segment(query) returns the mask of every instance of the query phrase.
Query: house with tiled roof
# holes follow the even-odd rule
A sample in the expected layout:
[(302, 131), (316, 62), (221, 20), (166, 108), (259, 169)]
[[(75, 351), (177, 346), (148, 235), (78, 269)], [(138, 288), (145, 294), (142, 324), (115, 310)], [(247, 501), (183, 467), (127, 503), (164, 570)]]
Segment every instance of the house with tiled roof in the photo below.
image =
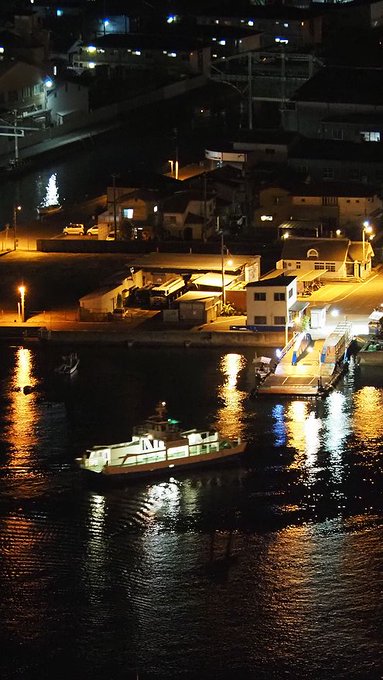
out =
[(204, 191), (194, 190), (176, 192), (163, 203), (163, 229), (168, 236), (173, 238), (187, 240), (202, 239), (207, 237), (212, 234), (215, 227), (215, 215), (216, 201), (215, 196), (207, 194)]
[(276, 264), (276, 268), (289, 272), (316, 272), (321, 273), (320, 279), (324, 281), (339, 280), (346, 280), (352, 278), (364, 279), (371, 273), (372, 261), (374, 254), (370, 241), (366, 238), (361, 241), (354, 242), (344, 238), (307, 238), (298, 237), (285, 239), (280, 259)]

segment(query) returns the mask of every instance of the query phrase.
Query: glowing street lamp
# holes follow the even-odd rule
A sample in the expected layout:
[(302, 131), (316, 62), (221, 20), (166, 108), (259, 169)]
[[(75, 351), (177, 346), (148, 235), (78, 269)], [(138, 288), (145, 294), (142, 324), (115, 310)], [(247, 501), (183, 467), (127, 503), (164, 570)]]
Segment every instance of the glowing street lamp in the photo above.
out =
[(368, 220), (365, 220), (363, 223), (362, 235), (363, 253), (363, 264), (365, 267), (365, 242), (366, 238), (365, 235), (368, 234), (370, 239), (373, 237), (373, 228)]
[(20, 294), (21, 304), (21, 320), (23, 324), (25, 320), (25, 298), (26, 286), (22, 285), (18, 287), (18, 290)]
[[(221, 267), (222, 289), (222, 303), (223, 307), (225, 306), (226, 302), (225, 279), (225, 271), (224, 250), (225, 248), (224, 243), (224, 239), (223, 230), (221, 230)], [(225, 263), (229, 266), (233, 266), (233, 261), (230, 259)]]

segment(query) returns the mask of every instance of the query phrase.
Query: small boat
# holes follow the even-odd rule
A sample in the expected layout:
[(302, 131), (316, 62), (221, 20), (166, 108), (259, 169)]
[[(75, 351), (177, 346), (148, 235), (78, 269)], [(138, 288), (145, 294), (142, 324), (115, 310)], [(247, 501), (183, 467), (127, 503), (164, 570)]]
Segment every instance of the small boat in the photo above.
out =
[(77, 354), (72, 352), (67, 355), (63, 355), (62, 359), (62, 363), (55, 369), (55, 372), (62, 375), (71, 375), (75, 373), (78, 367), (79, 363), (79, 358)]
[(274, 360), (268, 357), (262, 356), (259, 357), (257, 355), (253, 360), (255, 375), (256, 380), (258, 383), (263, 381), (266, 377), (275, 371), (276, 364)]
[(150, 476), (161, 471), (214, 463), (229, 459), (243, 453), (247, 444), (239, 438), (234, 440), (224, 438), (216, 431), (202, 431), (195, 429), (181, 430), (178, 421), (167, 417), (166, 402), (160, 402), (156, 408), (156, 413), (148, 418), (141, 426), (134, 428), (131, 441), (92, 447), (85, 452), (82, 457), (75, 459), (81, 470), (92, 473), (93, 477), (97, 475), (101, 478), (112, 478), (124, 475), (125, 477)]
[(379, 367), (383, 366), (383, 339), (375, 338), (371, 338), (366, 341), (359, 351), (356, 356), (356, 361), (357, 365), (362, 366), (374, 366)]

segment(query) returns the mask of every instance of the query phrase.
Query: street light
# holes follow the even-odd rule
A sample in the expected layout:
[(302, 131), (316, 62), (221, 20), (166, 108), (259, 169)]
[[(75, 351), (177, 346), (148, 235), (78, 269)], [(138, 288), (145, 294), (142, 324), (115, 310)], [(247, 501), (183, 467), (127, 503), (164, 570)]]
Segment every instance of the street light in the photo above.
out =
[(22, 210), (20, 209), (22, 209), (20, 205), (18, 205), (14, 204), (13, 211), (13, 223), (14, 241), (14, 245), (13, 249), (16, 250), (17, 244), (16, 238), (17, 224), (17, 212)]
[(23, 324), (25, 320), (25, 295), (26, 289), (24, 285), (18, 286), (18, 290), (20, 294), (21, 302), (21, 320)]
[(373, 231), (373, 229), (368, 220), (363, 221), (362, 237), (362, 241), (363, 247), (362, 253), (363, 251), (363, 265), (365, 268), (365, 234), (369, 234), (371, 235)]
[[(224, 239), (223, 230), (221, 230), (221, 268), (222, 290), (222, 303), (224, 308), (226, 301), (225, 278), (225, 269), (224, 252), (225, 247), (226, 249), (226, 256), (228, 253), (227, 248), (224, 244)], [(230, 259), (225, 263), (229, 266), (233, 266), (233, 261)]]

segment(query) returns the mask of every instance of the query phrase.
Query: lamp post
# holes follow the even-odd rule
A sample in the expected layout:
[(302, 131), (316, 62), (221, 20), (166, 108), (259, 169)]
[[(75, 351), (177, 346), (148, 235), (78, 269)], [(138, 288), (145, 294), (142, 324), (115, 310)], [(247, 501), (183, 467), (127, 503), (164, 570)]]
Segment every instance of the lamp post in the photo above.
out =
[(362, 235), (362, 244), (363, 262), (363, 266), (365, 270), (365, 260), (366, 256), (365, 251), (365, 244), (366, 240), (365, 236), (366, 234), (370, 234), (371, 235), (373, 231), (373, 229), (368, 220), (367, 220), (363, 222)]
[(18, 205), (14, 204), (13, 211), (13, 239), (14, 243), (13, 245), (13, 249), (16, 250), (17, 246), (16, 234), (17, 230), (17, 212), (22, 210), (20, 205)]
[(21, 322), (24, 323), (25, 319), (25, 295), (26, 289), (24, 285), (18, 286), (18, 290), (20, 294), (21, 302)]
[(224, 239), (223, 230), (221, 230), (221, 267), (222, 289), (222, 307), (226, 306), (225, 305), (225, 278), (224, 257)]

